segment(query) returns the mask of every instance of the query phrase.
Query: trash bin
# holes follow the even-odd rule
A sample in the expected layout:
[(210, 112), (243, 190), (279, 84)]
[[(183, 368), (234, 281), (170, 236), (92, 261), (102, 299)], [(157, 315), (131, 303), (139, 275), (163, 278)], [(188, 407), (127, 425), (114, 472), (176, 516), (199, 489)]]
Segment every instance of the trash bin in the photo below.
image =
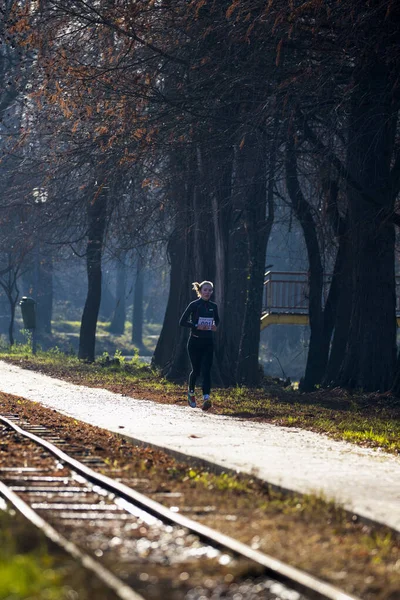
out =
[(20, 305), (25, 329), (36, 329), (36, 302), (32, 298), (24, 296), (19, 303)]

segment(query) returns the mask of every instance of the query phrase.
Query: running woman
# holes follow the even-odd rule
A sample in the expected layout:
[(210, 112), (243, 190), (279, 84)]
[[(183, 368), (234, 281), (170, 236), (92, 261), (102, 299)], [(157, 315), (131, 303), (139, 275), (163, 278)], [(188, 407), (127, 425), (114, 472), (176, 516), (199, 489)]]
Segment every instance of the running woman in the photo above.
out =
[(202, 409), (207, 410), (211, 407), (210, 392), (211, 381), (210, 380), (210, 373), (213, 360), (213, 334), (219, 324), (218, 308), (216, 303), (209, 301), (213, 291), (213, 283), (209, 281), (204, 281), (201, 283), (194, 282), (192, 289), (196, 291), (198, 299), (190, 303), (183, 314), (180, 320), (180, 325), (191, 329), (187, 347), (190, 360), (192, 366), (192, 370), (189, 376), (188, 393), (188, 403), (190, 407), (196, 408), (195, 389), (196, 378), (202, 373), (203, 379), (202, 383), (203, 399)]

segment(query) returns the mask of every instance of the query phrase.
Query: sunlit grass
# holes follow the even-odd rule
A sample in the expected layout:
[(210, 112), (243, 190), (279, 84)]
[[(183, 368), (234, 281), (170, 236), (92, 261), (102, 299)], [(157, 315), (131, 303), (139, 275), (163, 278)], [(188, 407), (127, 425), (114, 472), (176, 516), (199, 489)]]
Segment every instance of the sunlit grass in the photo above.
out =
[(236, 477), (226, 473), (223, 473), (218, 475), (202, 470), (197, 470), (194, 468), (190, 468), (187, 473), (183, 476), (182, 481), (190, 481), (192, 485), (200, 485), (210, 490), (215, 489), (221, 491), (242, 492), (247, 493), (251, 493), (251, 486), (249, 480), (245, 478)]
[(370, 535), (362, 537), (362, 542), (369, 551), (374, 555), (372, 559), (374, 564), (380, 564), (393, 553), (393, 544), (394, 540), (391, 532), (382, 533), (375, 531)]
[(16, 600), (20, 598), (46, 598), (46, 600), (60, 600), (60, 589), (61, 581), (59, 575), (50, 569), (51, 563), (48, 556), (42, 555), (22, 555), (10, 553), (5, 556), (0, 556), (0, 598), (11, 598)]
[(365, 431), (353, 431), (345, 430), (342, 434), (344, 439), (348, 441), (361, 441), (372, 442), (379, 446), (386, 446), (390, 445), (390, 441), (388, 437), (380, 433), (379, 434), (370, 429), (371, 430)]
[[(100, 321), (97, 322), (96, 335), (96, 351), (97, 355), (102, 355), (105, 351), (112, 355), (118, 350), (123, 356), (130, 356), (138, 353), (149, 356), (153, 353), (162, 327), (161, 323), (143, 323), (143, 345), (139, 347), (132, 343), (132, 323), (126, 320), (124, 331), (122, 335), (110, 333), (110, 321)], [(77, 353), (81, 323), (79, 320), (72, 320), (64, 319), (59, 316), (52, 323), (52, 341), (46, 340), (47, 349), (50, 343), (58, 346), (64, 351)]]
[(289, 415), (287, 419), (287, 425), (291, 426), (296, 424), (298, 421), (299, 420), (298, 417), (292, 416)]
[(57, 320), (52, 323), (52, 327), (54, 332), (69, 333), (74, 333), (79, 334), (81, 323), (80, 321)]
[(378, 447), (393, 452), (400, 452), (400, 422), (398, 409), (386, 409), (381, 406), (371, 404), (365, 409), (363, 394), (353, 396), (344, 406), (332, 407), (328, 404), (334, 404), (315, 395), (301, 395), (281, 389), (277, 392), (266, 385), (264, 389), (233, 388), (225, 390), (216, 390), (213, 394), (213, 401), (219, 412), (235, 416), (259, 418), (287, 427), (298, 427), (325, 433), (335, 438), (371, 447)]
[[(45, 542), (38, 540), (39, 536), (31, 531), (30, 527), (23, 528), (22, 524), (18, 523), (17, 530), (13, 519), (4, 513), (0, 513), (0, 598), (16, 600), (28, 599), (43, 600), (60, 600), (67, 597), (72, 591), (64, 586), (62, 574), (55, 567), (55, 560), (49, 554)], [(21, 542), (21, 532), (25, 540)], [(16, 536), (16, 530), (20, 534)]]
[(333, 499), (327, 498), (322, 492), (318, 493), (309, 493), (301, 496), (291, 495), (283, 495), (279, 492), (271, 492), (271, 501), (277, 506), (282, 505), (284, 513), (288, 515), (300, 515), (304, 518), (309, 519), (331, 519), (340, 524), (344, 524), (348, 518), (345, 510)]
[[(348, 518), (345, 510), (334, 500), (327, 498), (322, 492), (300, 495), (284, 493), (265, 483), (265, 498), (254, 498), (255, 504), (262, 508), (266, 497), (265, 509), (276, 509), (287, 515), (300, 515), (304, 518), (333, 519), (336, 523), (344, 524)], [(191, 486), (200, 486), (210, 490), (226, 491), (238, 494), (254, 494), (253, 485), (254, 481), (250, 476), (233, 475), (225, 473), (215, 474), (199, 468), (190, 467), (187, 471), (180, 475), (180, 481), (189, 482)]]
[(111, 356), (106, 352), (93, 363), (86, 363), (78, 359), (76, 355), (63, 353), (57, 346), (47, 351), (43, 351), (39, 348), (36, 355), (32, 355), (31, 348), (29, 344), (15, 344), (12, 348), (0, 349), (0, 357), (33, 361), (38, 368), (47, 367), (54, 370), (59, 377), (78, 375), (82, 376), (88, 384), (126, 383), (151, 379), (157, 380), (157, 372), (139, 359), (136, 352), (132, 358), (126, 360), (118, 351)]
[(110, 590), (89, 571), (85, 569), (60, 547), (47, 539), (43, 533), (19, 514), (4, 512), (0, 511), (0, 600), (110, 600)]

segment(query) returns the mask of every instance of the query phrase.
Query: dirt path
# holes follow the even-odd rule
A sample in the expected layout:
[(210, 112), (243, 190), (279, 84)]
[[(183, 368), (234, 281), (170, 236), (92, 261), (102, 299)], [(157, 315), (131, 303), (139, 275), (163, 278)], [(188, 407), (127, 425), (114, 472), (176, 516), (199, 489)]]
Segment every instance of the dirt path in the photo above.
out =
[(334, 441), (324, 436), (303, 430), (276, 426), (204, 413), (200, 410), (157, 404), (150, 401), (133, 399), (103, 390), (74, 385), (34, 372), (25, 370), (0, 361), (0, 390), (36, 401), (82, 421), (144, 441), (215, 462), (223, 466), (254, 474), (272, 483), (301, 492), (323, 493), (326, 498), (336, 500), (346, 508), (366, 517), (382, 522), (400, 531), (400, 458), (383, 452), (357, 447), (348, 443)]

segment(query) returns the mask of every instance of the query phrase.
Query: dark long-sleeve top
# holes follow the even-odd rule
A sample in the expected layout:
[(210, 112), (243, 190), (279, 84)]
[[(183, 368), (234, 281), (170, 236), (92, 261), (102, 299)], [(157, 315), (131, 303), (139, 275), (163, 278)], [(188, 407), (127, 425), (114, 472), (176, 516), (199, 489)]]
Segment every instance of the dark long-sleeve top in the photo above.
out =
[(220, 321), (219, 317), (217, 304), (211, 301), (206, 301), (201, 298), (199, 298), (188, 305), (180, 319), (179, 324), (182, 326), (191, 328), (191, 335), (200, 338), (213, 338), (213, 331), (209, 330), (198, 330), (197, 327), (200, 317), (213, 319), (216, 326), (218, 326)]

